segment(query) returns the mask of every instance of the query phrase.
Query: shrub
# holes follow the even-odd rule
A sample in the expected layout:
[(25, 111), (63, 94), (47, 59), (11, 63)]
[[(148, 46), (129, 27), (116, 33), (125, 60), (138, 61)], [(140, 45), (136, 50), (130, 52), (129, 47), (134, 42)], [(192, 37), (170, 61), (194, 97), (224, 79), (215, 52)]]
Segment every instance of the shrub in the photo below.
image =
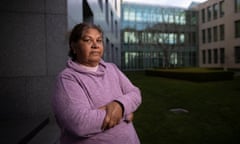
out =
[(189, 68), (184, 68), (180, 69), (153, 69), (145, 70), (145, 74), (151, 76), (157, 76), (171, 78), (186, 80), (197, 82), (216, 81), (228, 80), (232, 80), (233, 78), (234, 73), (230, 71), (217, 70), (215, 69), (193, 68), (187, 69)]

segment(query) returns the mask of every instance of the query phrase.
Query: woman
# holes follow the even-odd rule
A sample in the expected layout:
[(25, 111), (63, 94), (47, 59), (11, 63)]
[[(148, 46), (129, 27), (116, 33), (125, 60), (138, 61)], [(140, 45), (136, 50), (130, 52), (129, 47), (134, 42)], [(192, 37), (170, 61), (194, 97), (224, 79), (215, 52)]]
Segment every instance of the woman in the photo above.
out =
[(101, 29), (95, 25), (91, 24), (81, 23), (74, 27), (70, 35), (69, 42), (70, 49), (69, 56), (72, 58), (68, 60), (66, 68), (61, 72), (57, 78), (55, 93), (52, 98), (52, 102), (53, 110), (60, 128), (61, 128), (61, 139), (60, 137), (61, 144), (138, 144), (140, 143), (137, 135), (132, 123), (133, 116), (133, 112), (137, 110), (141, 102), (141, 95), (139, 89), (133, 85), (123, 73), (113, 64), (105, 62), (101, 59), (103, 52), (103, 34)]

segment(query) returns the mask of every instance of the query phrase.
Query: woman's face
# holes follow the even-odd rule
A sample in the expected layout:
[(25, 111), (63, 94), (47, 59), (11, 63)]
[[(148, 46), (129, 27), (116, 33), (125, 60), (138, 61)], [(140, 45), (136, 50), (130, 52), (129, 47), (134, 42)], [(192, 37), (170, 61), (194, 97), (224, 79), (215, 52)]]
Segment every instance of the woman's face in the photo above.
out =
[(79, 62), (81, 64), (88, 66), (93, 66), (91, 67), (98, 65), (100, 61), (103, 54), (103, 46), (102, 33), (100, 33), (97, 29), (91, 28), (89, 28), (84, 31), (82, 36), (78, 42), (73, 46), (73, 50), (77, 56), (77, 62)]

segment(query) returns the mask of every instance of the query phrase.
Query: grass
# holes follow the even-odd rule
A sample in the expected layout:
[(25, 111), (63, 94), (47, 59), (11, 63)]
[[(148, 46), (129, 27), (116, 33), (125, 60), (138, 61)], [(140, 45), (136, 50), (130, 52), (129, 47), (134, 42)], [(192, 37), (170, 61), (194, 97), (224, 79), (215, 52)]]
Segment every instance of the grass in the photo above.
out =
[[(141, 89), (143, 101), (141, 106), (135, 114), (134, 123), (142, 144), (240, 144), (240, 110), (239, 106), (240, 102), (240, 76), (230, 81), (224, 81), (200, 83), (196, 83), (187, 81), (170, 79), (158, 77), (153, 77), (145, 76), (143, 72), (126, 72), (127, 75), (133, 83)], [(168, 110), (172, 108), (182, 108), (187, 109), (190, 113), (173, 113)]]

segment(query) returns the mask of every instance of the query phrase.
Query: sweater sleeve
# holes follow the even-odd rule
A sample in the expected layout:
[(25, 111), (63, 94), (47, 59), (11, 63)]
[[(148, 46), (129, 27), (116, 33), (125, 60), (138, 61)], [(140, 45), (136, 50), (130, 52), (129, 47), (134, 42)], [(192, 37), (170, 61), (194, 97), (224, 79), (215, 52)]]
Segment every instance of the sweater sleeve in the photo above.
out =
[(89, 137), (95, 134), (102, 132), (101, 128), (106, 112), (103, 110), (95, 109), (91, 109), (90, 102), (88, 98), (84, 92), (83, 88), (73, 77), (73, 76), (60, 75), (57, 80), (55, 92), (54, 96), (52, 98), (52, 104), (54, 113), (59, 124), (62, 130), (69, 132), (77, 136), (84, 137)]
[(124, 115), (125, 117), (129, 114), (137, 110), (137, 109), (141, 103), (142, 99), (141, 97), (141, 93), (139, 89), (140, 88), (138, 88), (132, 84), (128, 78), (114, 65), (116, 71), (119, 78), (119, 81), (120, 85), (123, 95), (118, 96), (116, 100), (117, 101), (118, 101), (123, 105), (124, 111)]

